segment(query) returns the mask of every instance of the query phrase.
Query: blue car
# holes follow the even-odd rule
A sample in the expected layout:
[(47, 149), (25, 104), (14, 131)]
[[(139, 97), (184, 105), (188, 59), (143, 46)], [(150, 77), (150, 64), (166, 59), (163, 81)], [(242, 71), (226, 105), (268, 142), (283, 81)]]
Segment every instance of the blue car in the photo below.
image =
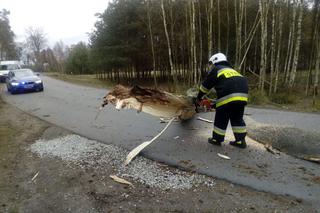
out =
[(13, 94), (26, 92), (33, 91), (43, 91), (43, 89), (44, 89), (42, 80), (30, 69), (16, 69), (18, 70), (13, 70), (9, 71), (6, 84), (7, 84), (7, 88), (9, 93)]

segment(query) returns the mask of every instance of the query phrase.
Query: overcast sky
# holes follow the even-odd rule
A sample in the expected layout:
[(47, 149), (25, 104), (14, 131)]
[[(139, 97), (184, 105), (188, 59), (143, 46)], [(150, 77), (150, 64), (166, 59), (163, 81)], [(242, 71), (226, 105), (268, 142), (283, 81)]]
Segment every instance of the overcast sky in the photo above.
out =
[(16, 41), (25, 41), (25, 32), (28, 27), (40, 27), (46, 33), (50, 46), (53, 46), (55, 42), (61, 40), (68, 45), (77, 43), (80, 41), (88, 42), (88, 37), (87, 33), (92, 31), (94, 24), (97, 19), (94, 15), (96, 13), (102, 13), (107, 8), (109, 0), (0, 0), (0, 10), (5, 9), (9, 10), (10, 14), (9, 18), (12, 29), (16, 35)]

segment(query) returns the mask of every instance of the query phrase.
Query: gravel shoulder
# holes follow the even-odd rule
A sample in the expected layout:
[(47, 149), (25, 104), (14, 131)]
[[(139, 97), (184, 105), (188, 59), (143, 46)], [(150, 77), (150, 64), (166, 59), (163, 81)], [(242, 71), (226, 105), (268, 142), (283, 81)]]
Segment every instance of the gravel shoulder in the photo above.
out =
[[(140, 157), (133, 161), (127, 169), (121, 166), (121, 159), (126, 155), (126, 151), (114, 146), (103, 145), (96, 141), (89, 140), (24, 113), (0, 100), (0, 192), (0, 212), (104, 212), (109, 211), (122, 212), (222, 212), (316, 212), (308, 202), (288, 196), (280, 196), (258, 191), (213, 178), (182, 171)], [(133, 183), (134, 187), (116, 183), (108, 176), (117, 175)], [(77, 151), (76, 140), (80, 145)], [(55, 154), (54, 150), (61, 150)], [(75, 152), (81, 154), (75, 156)]]

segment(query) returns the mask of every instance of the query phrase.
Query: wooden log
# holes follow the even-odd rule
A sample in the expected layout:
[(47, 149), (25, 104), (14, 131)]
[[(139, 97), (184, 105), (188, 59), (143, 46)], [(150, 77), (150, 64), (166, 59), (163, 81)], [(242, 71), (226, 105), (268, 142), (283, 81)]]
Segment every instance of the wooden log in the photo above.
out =
[(127, 87), (120, 85), (118, 85), (104, 97), (102, 107), (110, 103), (115, 106), (117, 110), (124, 109), (134, 109), (140, 112), (144, 112), (152, 115), (157, 117), (168, 118), (177, 117), (183, 120), (191, 119), (196, 112), (194, 104), (192, 102), (191, 98), (183, 96), (179, 96), (166, 92), (154, 89), (143, 88), (138, 86), (131, 87)]

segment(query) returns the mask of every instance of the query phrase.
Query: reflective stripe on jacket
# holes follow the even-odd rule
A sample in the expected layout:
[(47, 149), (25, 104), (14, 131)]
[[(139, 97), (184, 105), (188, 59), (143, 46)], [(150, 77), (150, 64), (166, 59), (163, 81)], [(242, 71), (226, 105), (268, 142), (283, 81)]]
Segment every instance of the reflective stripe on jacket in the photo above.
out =
[(211, 70), (206, 78), (201, 85), (199, 94), (207, 94), (214, 87), (217, 93), (217, 97), (216, 108), (235, 101), (239, 101), (247, 103), (248, 99), (248, 86), (247, 81), (240, 73), (228, 66), (221, 66), (217, 65)]

